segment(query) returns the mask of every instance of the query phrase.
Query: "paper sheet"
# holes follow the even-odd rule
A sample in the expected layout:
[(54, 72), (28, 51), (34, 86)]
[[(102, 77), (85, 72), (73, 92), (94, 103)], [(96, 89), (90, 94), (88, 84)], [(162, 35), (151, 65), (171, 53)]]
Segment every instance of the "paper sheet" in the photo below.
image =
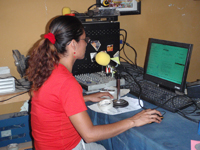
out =
[(20, 112), (25, 111), (29, 111), (29, 100), (27, 100), (27, 102), (26, 100), (21, 108)]
[(126, 96), (125, 97), (121, 97), (121, 99), (123, 99), (127, 101), (128, 101), (129, 105), (127, 107), (121, 108), (114, 108), (114, 107), (104, 112), (100, 110), (97, 104), (98, 103), (93, 104), (89, 106), (88, 107), (92, 110), (97, 112), (111, 115), (115, 115), (123, 113), (132, 111), (137, 110), (141, 108), (142, 105), (143, 107), (143, 102), (144, 101), (140, 100), (141, 107), (139, 104), (139, 103), (138, 99)]

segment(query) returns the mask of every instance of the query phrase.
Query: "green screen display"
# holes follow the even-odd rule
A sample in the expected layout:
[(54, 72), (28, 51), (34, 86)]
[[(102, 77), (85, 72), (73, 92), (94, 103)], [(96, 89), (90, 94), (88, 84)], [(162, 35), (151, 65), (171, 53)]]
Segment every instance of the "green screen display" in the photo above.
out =
[(188, 50), (189, 49), (180, 47), (165, 45), (156, 43), (152, 43), (149, 58), (147, 68), (147, 74), (175, 83), (180, 84), (182, 83), (182, 79), (185, 67), (186, 60), (188, 51)]

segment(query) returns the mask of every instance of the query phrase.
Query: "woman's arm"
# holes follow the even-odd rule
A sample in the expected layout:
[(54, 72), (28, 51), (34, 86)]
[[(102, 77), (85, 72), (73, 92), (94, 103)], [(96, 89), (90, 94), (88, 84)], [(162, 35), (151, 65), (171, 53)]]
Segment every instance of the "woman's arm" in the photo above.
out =
[(121, 121), (115, 123), (104, 125), (98, 125), (94, 126), (86, 110), (82, 112), (69, 117), (72, 123), (83, 139), (88, 143), (101, 140), (107, 139), (115, 136), (133, 127), (137, 127), (142, 126), (149, 123), (154, 122), (160, 123), (161, 121), (160, 117), (159, 117), (155, 114), (161, 115), (161, 113), (160, 112), (156, 110), (152, 110), (148, 109), (149, 110), (144, 110), (130, 118), (125, 119)]
[(104, 96), (110, 97), (110, 99), (111, 99), (115, 98), (108, 92), (99, 92), (97, 93), (96, 93), (88, 95), (83, 96), (85, 101), (85, 102), (90, 101), (94, 102), (98, 102), (106, 98), (101, 98)]

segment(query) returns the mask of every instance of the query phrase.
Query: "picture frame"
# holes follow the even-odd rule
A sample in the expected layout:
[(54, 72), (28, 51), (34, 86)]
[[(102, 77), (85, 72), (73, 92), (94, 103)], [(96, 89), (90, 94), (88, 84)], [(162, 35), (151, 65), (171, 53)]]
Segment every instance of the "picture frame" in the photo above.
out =
[[(134, 15), (141, 14), (141, 1), (139, 0), (108, 0), (109, 4), (109, 7), (115, 7), (118, 11), (119, 9), (120, 15)], [(102, 6), (99, 4), (102, 4), (104, 0), (96, 0), (96, 3), (100, 5), (98, 6)]]

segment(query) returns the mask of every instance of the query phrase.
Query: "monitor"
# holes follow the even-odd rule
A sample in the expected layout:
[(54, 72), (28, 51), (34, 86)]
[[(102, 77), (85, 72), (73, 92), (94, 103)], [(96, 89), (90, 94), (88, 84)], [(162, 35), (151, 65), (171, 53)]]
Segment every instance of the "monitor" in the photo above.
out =
[(184, 92), (188, 71), (191, 55), (193, 45), (191, 44), (182, 43), (176, 42), (157, 39), (150, 38), (148, 44), (145, 62), (144, 69), (144, 79), (150, 81), (151, 81), (167, 89), (176, 92), (174, 91)]

